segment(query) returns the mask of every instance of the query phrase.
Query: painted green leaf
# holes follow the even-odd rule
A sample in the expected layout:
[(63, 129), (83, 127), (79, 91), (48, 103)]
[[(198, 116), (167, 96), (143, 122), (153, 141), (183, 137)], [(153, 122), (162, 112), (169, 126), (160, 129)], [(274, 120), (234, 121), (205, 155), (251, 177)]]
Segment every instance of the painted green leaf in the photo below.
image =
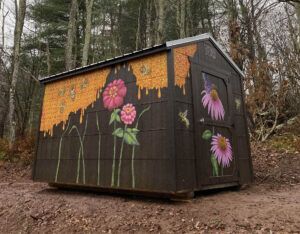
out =
[(109, 120), (109, 125), (110, 125), (115, 121), (120, 122), (120, 118), (118, 114), (121, 110), (119, 109), (113, 109), (115, 110), (111, 113), (110, 122)]
[(137, 134), (139, 131), (137, 128), (127, 128), (127, 131), (131, 133)]
[(131, 145), (139, 145), (139, 143), (136, 137), (136, 136), (137, 135), (132, 132), (130, 132), (126, 131), (124, 135), (124, 139), (126, 144)]
[(110, 118), (109, 125), (110, 125), (115, 121), (116, 117), (115, 111), (114, 113), (113, 111)]
[(202, 138), (206, 140), (210, 139), (212, 136), (212, 134), (210, 130), (205, 130), (202, 135)]
[(116, 128), (112, 134), (113, 135), (114, 135), (118, 137), (122, 138), (124, 134), (124, 130), (121, 128), (117, 128), (117, 130)]
[(213, 169), (214, 175), (218, 176), (219, 175), (218, 170), (218, 164), (214, 154), (213, 152), (211, 155), (211, 161)]
[(118, 122), (121, 122), (120, 117), (117, 113), (116, 116), (115, 120)]

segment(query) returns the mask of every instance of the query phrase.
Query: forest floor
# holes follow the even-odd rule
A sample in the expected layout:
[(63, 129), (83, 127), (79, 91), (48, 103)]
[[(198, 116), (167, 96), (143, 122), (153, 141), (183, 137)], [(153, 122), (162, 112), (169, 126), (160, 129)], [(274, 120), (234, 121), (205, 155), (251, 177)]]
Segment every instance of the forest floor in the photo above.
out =
[(281, 232), (293, 232), (300, 233), (300, 154), (277, 153), (259, 143), (252, 143), (252, 154), (255, 182), (238, 190), (226, 189), (198, 193), (194, 199), (179, 202), (165, 199), (158, 199), (135, 196), (115, 195), (104, 193), (96, 193), (54, 189), (43, 183), (33, 183), (30, 179), (31, 167), (24, 168), (4, 163), (0, 167), (0, 233), (68, 233), (75, 232), (98, 233), (188, 233), (231, 232), (237, 233), (246, 232), (264, 233)]

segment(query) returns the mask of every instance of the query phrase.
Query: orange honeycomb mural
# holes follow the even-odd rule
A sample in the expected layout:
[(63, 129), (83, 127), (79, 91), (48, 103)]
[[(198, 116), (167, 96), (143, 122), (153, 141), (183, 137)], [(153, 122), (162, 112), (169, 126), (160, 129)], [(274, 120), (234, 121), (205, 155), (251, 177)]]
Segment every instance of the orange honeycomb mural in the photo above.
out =
[(43, 104), (41, 120), (40, 131), (44, 131), (44, 134), (49, 133), (51, 136), (53, 133), (53, 127), (63, 121), (63, 127), (68, 119), (71, 112), (76, 112), (81, 109), (81, 115), (80, 122), (82, 121), (82, 117), (86, 108), (100, 97), (100, 94), (106, 82), (106, 79), (110, 71), (110, 68), (105, 68), (100, 70), (95, 71), (81, 75), (74, 76), (66, 79), (61, 80), (51, 83), (45, 85), (45, 88)]
[(194, 44), (190, 45), (177, 48), (174, 49), (174, 65), (175, 81), (175, 85), (178, 86), (183, 89), (183, 93), (185, 96), (185, 88), (186, 78), (190, 76), (189, 75), (190, 63), (188, 57), (193, 57), (197, 49), (197, 44)]
[(159, 53), (154, 55), (148, 56), (131, 61), (128, 64), (128, 69), (132, 68), (133, 72), (136, 77), (136, 83), (139, 87), (138, 92), (138, 99), (142, 98), (141, 97), (141, 90), (146, 88), (146, 96), (150, 89), (158, 89), (158, 98), (162, 97), (161, 96), (161, 88), (169, 87), (168, 86), (167, 63), (167, 52), (162, 52), (164, 53)]
[[(64, 127), (68, 119), (71, 112), (81, 111), (80, 123), (81, 122), (86, 108), (98, 99), (105, 85), (107, 77), (111, 69), (112, 68), (105, 68), (99, 70), (53, 82), (45, 85), (45, 90), (44, 97), (41, 120), (40, 131), (44, 131), (44, 135), (48, 134), (52, 135), (54, 126), (62, 122)], [(139, 87), (138, 92), (138, 99), (141, 99), (141, 90), (146, 88), (146, 96), (149, 90), (154, 89), (158, 89), (158, 97), (161, 98), (161, 88), (168, 87), (167, 66), (167, 53), (160, 53), (154, 55), (148, 56), (131, 61), (128, 64), (128, 70), (132, 69), (133, 72), (136, 77), (136, 83)], [(115, 74), (122, 67), (118, 64), (115, 68)]]

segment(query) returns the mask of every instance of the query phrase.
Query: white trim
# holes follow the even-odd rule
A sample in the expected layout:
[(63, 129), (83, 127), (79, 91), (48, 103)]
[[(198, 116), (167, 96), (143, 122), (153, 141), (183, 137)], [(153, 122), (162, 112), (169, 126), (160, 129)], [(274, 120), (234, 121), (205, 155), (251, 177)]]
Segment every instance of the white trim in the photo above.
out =
[(208, 33), (204, 33), (206, 34), (201, 34), (196, 36), (190, 37), (185, 38), (171, 41), (166, 42), (166, 46), (169, 47), (179, 45), (186, 43), (192, 42), (196, 41), (210, 38), (212, 36)]

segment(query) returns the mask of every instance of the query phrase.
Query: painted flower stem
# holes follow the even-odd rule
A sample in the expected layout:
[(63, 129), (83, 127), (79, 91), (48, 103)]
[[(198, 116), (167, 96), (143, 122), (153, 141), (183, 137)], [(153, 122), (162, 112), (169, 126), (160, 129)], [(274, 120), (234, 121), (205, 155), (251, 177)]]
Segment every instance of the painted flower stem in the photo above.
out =
[(79, 150), (78, 155), (77, 169), (76, 184), (80, 183), (79, 182), (80, 168), (80, 162), (81, 154), (81, 150)]
[(84, 132), (82, 137), (81, 150), (82, 154), (82, 158), (83, 174), (83, 184), (85, 184), (86, 183), (85, 178), (85, 173), (86, 175), (85, 170), (85, 166), (84, 153), (84, 149), (83, 145), (85, 138), (86, 132), (88, 121), (88, 116), (87, 114), (86, 120)]
[[(114, 186), (114, 182), (115, 168), (115, 164), (116, 148), (116, 141), (117, 139), (115, 135), (114, 137), (114, 146), (113, 157), (112, 170), (111, 185), (112, 186)], [(116, 121), (114, 121), (114, 132), (116, 129)]]
[(82, 157), (82, 164), (83, 170), (82, 168), (83, 173), (82, 176), (83, 180), (83, 184), (85, 184), (85, 168), (84, 151), (83, 143), (84, 141), (86, 132), (88, 120), (88, 116), (87, 115), (86, 122), (84, 132), (82, 137), (81, 137), (78, 129), (77, 126), (73, 125), (69, 132), (69, 135), (73, 129), (75, 129), (78, 135), (79, 140), (80, 142), (80, 146), (78, 155), (77, 172), (76, 183), (79, 183), (80, 165), (81, 155)]
[(135, 150), (135, 144), (132, 149), (132, 155), (131, 164), (132, 178), (132, 188), (135, 188), (135, 173), (134, 164)]
[(62, 141), (64, 136), (67, 131), (69, 126), (70, 121), (69, 119), (67, 126), (65, 130), (62, 134), (60, 140), (59, 146), (58, 159), (57, 165), (55, 178), (55, 182), (57, 182), (58, 174), (60, 166), (61, 152)]
[(98, 150), (98, 158), (97, 173), (98, 173), (97, 178), (97, 185), (100, 185), (100, 154), (101, 150), (100, 152), (101, 146), (101, 134), (99, 124), (98, 118), (98, 114), (96, 111), (96, 121), (97, 127), (99, 134)]
[[(117, 185), (119, 188), (120, 184), (120, 176), (121, 170), (122, 158), (124, 143), (124, 137), (123, 135), (122, 142), (120, 152), (119, 162), (118, 169), (118, 178)], [(127, 129), (127, 125), (125, 125), (124, 130), (124, 135)]]
[[(131, 164), (132, 180), (132, 188), (135, 188), (135, 172), (134, 165), (135, 151), (135, 147), (137, 146), (133, 145), (132, 151)], [(143, 110), (140, 114), (137, 120), (135, 128), (138, 129), (138, 126), (139, 120), (144, 113), (148, 111), (149, 111), (151, 106), (149, 106)]]

